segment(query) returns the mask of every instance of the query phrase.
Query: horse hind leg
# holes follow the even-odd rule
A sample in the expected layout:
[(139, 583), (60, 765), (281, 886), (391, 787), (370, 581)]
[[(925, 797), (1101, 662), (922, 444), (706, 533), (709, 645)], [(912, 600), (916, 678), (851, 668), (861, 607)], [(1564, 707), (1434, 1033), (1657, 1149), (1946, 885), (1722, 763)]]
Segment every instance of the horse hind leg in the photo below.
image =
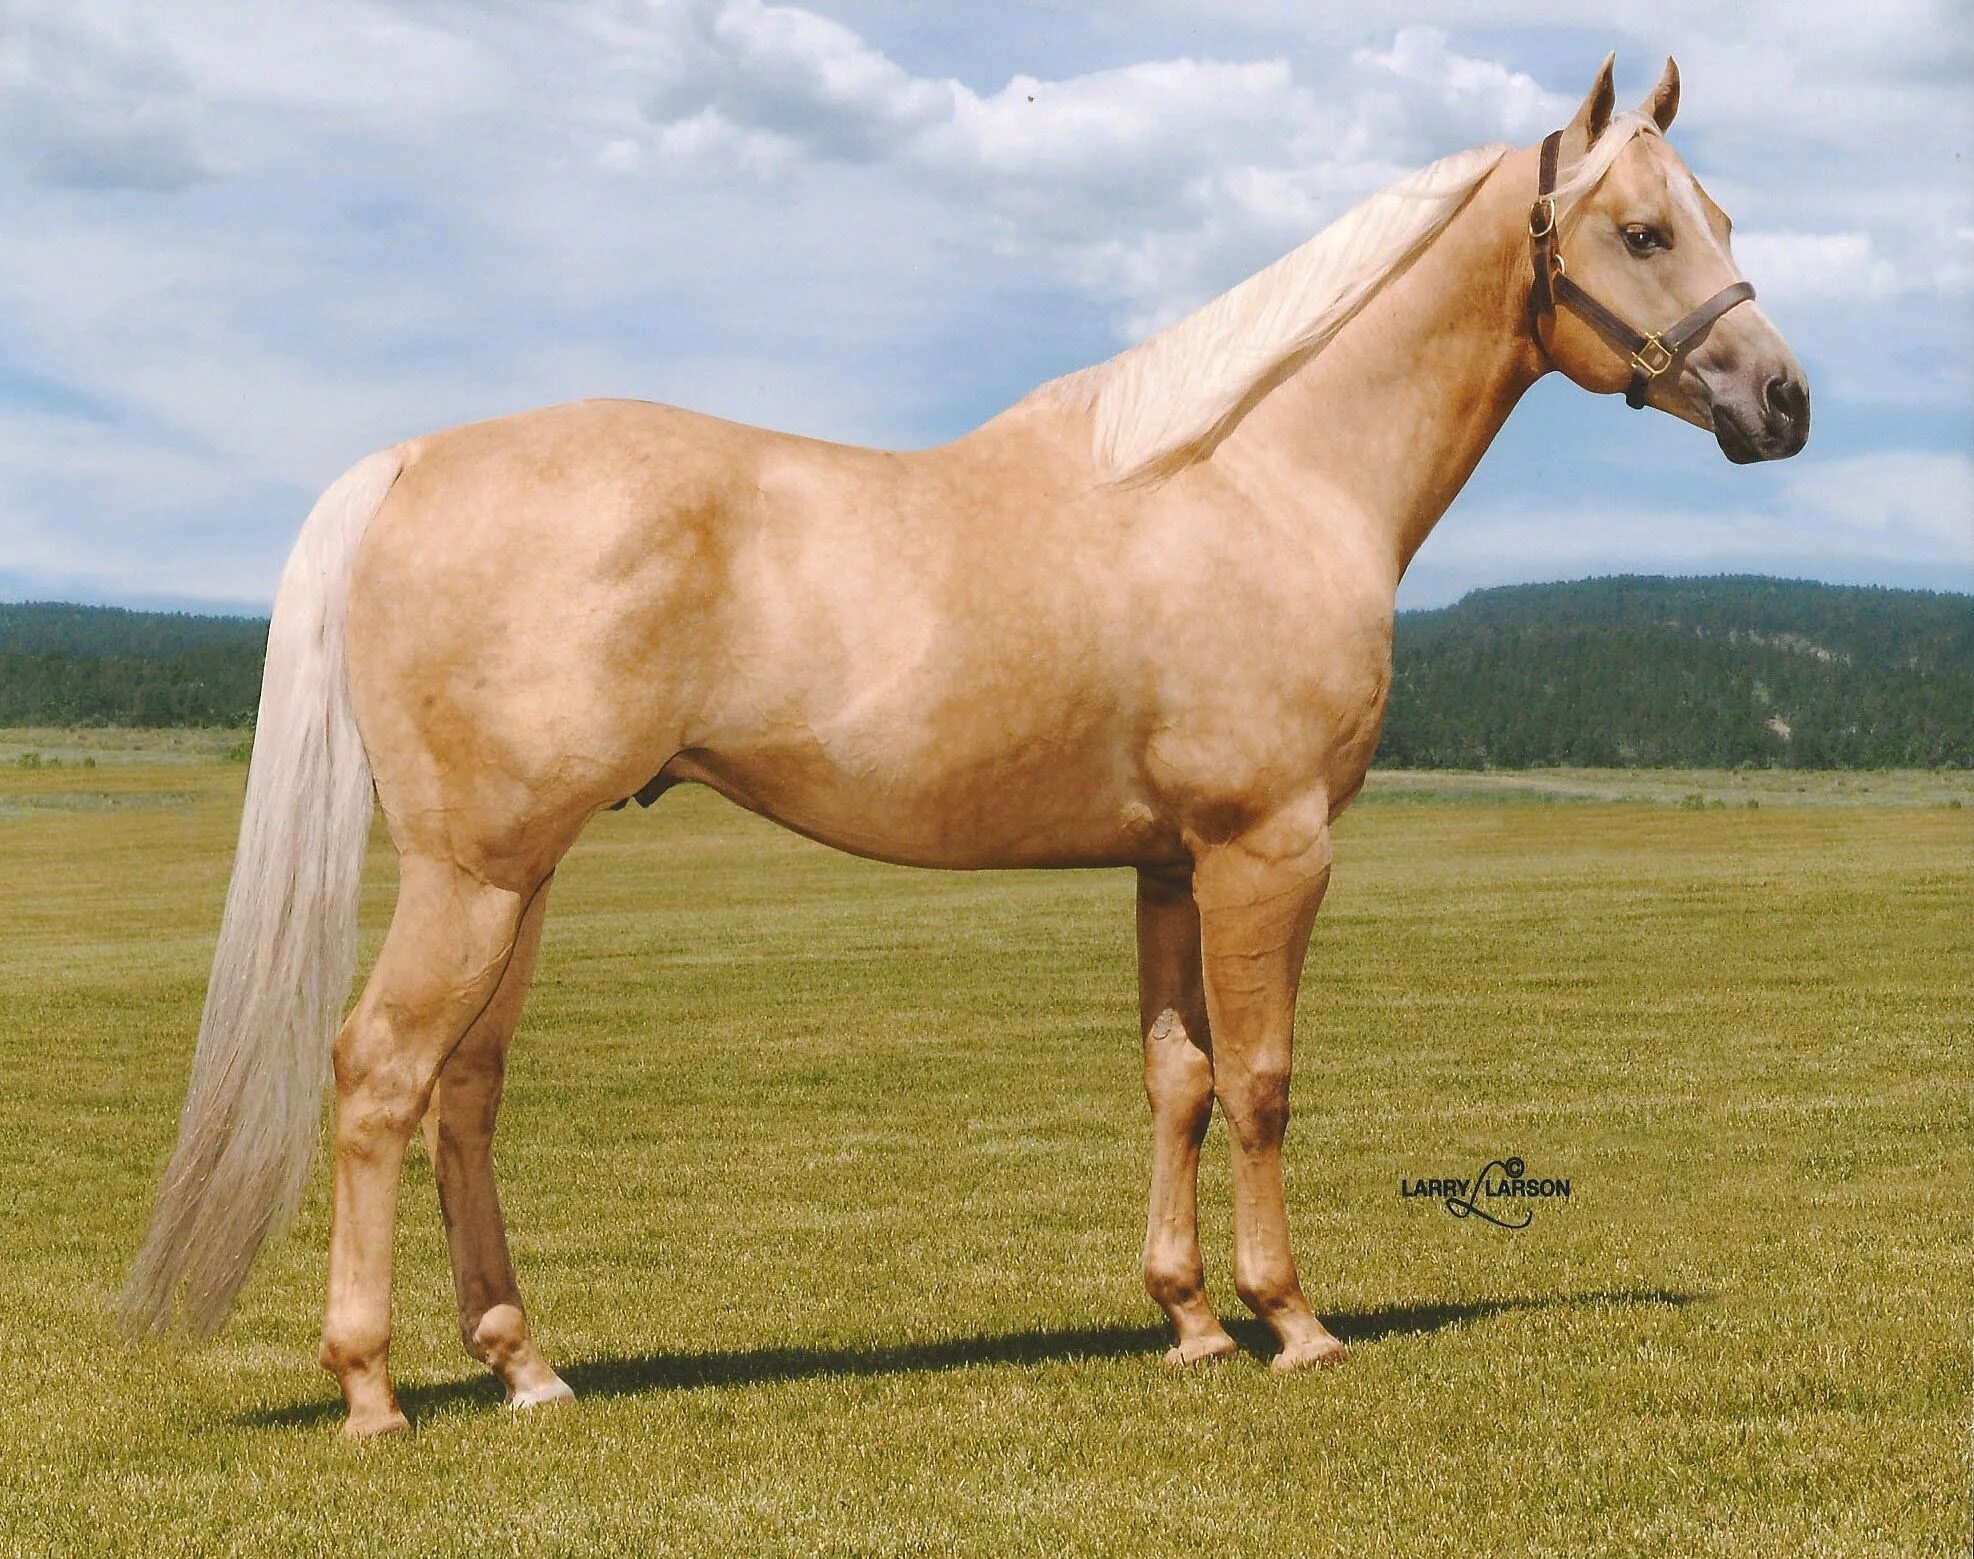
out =
[(544, 883), (523, 915), (513, 954), (494, 996), (442, 1067), (423, 1124), (445, 1224), (463, 1347), (502, 1380), (510, 1406), (521, 1408), (572, 1399), (573, 1393), (546, 1362), (534, 1341), (512, 1264), (493, 1169), (491, 1146), (502, 1092), (506, 1058), (536, 966), (548, 893)]
[(320, 1361), (338, 1379), (349, 1409), (345, 1433), (367, 1436), (406, 1428), (389, 1380), (392, 1249), (404, 1152), (445, 1062), (497, 994), (516, 950), (519, 930), (540, 884), (519, 892), (494, 886), (452, 863), (405, 855), (397, 908), (377, 965), (335, 1043), (336, 1118), (328, 1295)]
[(1200, 1151), (1213, 1106), (1213, 1065), (1202, 979), (1200, 928), (1189, 879), (1140, 871), (1137, 903), (1141, 1028), (1144, 1039), (1144, 1084), (1153, 1119), (1153, 1161), (1143, 1263), (1144, 1286), (1172, 1320), (1177, 1339), (1165, 1357), (1167, 1365), (1180, 1366), (1231, 1355), (1236, 1345), (1216, 1317), (1206, 1296), (1197, 1225), (1197, 1180)]

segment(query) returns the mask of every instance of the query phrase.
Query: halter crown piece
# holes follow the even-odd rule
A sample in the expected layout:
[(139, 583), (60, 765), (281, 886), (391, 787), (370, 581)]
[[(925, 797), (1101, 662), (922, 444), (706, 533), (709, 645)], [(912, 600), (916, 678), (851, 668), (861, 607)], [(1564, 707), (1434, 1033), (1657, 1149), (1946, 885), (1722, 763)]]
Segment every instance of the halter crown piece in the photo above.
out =
[(1570, 279), (1556, 246), (1557, 218), (1554, 194), (1562, 130), (1548, 134), (1541, 146), (1538, 192), (1529, 217), (1533, 278), (1529, 302), (1531, 322), (1540, 342), (1539, 321), (1553, 315), (1557, 306), (1570, 309), (1628, 358), (1633, 373), (1624, 398), (1632, 409), (1643, 407), (1650, 382), (1671, 368), (1685, 348), (1731, 308), (1756, 296), (1752, 284), (1744, 280), (1729, 284), (1667, 329), (1656, 332), (1640, 332)]

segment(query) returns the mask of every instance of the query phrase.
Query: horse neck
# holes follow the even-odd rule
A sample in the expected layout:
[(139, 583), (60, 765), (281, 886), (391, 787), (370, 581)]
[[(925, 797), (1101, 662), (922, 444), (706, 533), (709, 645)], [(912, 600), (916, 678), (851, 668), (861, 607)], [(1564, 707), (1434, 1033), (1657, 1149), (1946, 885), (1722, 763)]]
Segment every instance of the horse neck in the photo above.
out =
[(1307, 507), (1311, 524), (1369, 526), (1371, 548), (1391, 560), (1393, 585), (1468, 477), (1520, 398), (1546, 366), (1526, 327), (1527, 268), (1526, 205), (1534, 174), (1529, 153), (1506, 157), (1443, 232), (1324, 349), (1290, 374), (1252, 410), (1210, 457), (1252, 491)]

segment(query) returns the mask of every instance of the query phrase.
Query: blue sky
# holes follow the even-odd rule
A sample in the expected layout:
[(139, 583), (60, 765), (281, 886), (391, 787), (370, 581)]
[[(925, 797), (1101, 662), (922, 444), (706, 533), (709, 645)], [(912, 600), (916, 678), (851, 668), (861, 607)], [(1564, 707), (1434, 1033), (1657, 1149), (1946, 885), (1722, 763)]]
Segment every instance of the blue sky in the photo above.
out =
[(1673, 52), (1687, 88), (1673, 141), (1736, 221), (1736, 255), (1811, 373), (1816, 431), (1797, 461), (1735, 469), (1699, 431), (1550, 380), (1537, 387), (1414, 565), (1400, 601), (1435, 605), (1477, 585), (1614, 572), (1760, 572), (1845, 581), (1974, 590), (1974, 26), (1960, 3), (1456, 3), (874, 4), (761, 5), (757, 0), (312, 0), (310, 5), (0, 1), (0, 596), (265, 608), (288, 545), (315, 492), (365, 451), (436, 426), (591, 394), (645, 396), (830, 438), (911, 447), (964, 432), (1042, 380), (1103, 357), (1257, 269), (1411, 167), (1485, 140), (1533, 141), (1572, 111), (1607, 48), (1618, 50), (1621, 102), (1639, 99)]

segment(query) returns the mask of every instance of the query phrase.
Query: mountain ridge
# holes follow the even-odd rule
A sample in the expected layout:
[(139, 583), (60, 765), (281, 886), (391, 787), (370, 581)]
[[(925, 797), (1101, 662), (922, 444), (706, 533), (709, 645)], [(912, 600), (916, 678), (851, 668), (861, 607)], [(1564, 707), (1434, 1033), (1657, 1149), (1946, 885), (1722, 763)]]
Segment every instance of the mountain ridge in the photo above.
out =
[(1974, 596), (1873, 586), (1837, 586), (1752, 575), (1689, 577), (1626, 575), (1551, 585), (1515, 585), (1472, 592), (1451, 606), (1401, 615), (1395, 634), (1393, 685), (1379, 762), (1412, 767), (1644, 766), (1966, 767), (1974, 763)]

